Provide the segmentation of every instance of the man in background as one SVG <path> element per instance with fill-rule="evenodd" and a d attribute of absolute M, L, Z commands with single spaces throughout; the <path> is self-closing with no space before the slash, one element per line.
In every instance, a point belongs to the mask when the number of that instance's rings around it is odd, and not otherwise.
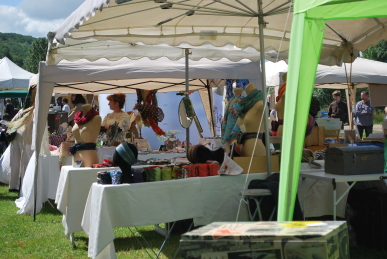
<path fill-rule="evenodd" d="M 348 118 L 348 112 L 347 105 L 345 102 L 341 101 L 341 92 L 338 90 L 337 90 L 332 93 L 332 96 L 335 101 L 330 104 L 328 113 L 328 117 L 331 118 L 339 118 L 342 123 L 341 129 L 344 129 L 344 124 L 347 122 Z"/>
<path fill-rule="evenodd" d="M 69 116 L 70 112 L 70 106 L 68 104 L 68 100 L 67 98 L 63 98 L 62 100 L 63 108 L 62 106 L 62 111 L 66 111 L 68 114 Z"/>
<path fill-rule="evenodd" d="M 11 121 L 15 114 L 15 108 L 13 104 L 11 103 L 11 99 L 9 98 L 7 98 L 5 99 L 6 103 L 6 107 L 4 113 L 9 115 Z"/>
<path fill-rule="evenodd" d="M 357 103 L 356 106 L 356 111 L 355 113 L 357 117 L 356 118 L 356 122 L 359 133 L 362 139 L 364 130 L 367 138 L 372 132 L 373 130 L 373 113 L 375 108 L 370 106 L 369 94 L 367 91 L 363 91 L 362 93 L 361 91 L 361 98 L 362 100 Z"/>

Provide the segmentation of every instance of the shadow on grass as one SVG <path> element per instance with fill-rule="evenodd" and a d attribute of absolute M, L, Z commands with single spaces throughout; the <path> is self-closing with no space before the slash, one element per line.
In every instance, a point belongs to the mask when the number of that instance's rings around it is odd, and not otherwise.
<path fill-rule="evenodd" d="M 161 235 L 153 231 L 142 231 L 136 232 L 135 229 L 131 229 L 136 237 L 132 235 L 125 237 L 117 237 L 114 241 L 115 248 L 117 253 L 121 252 L 132 251 L 136 250 L 139 251 L 144 251 L 145 247 L 147 249 L 148 253 L 155 257 L 153 253 L 149 248 L 147 244 L 139 234 L 143 236 L 152 248 L 155 253 L 157 254 L 165 238 Z M 162 251 L 162 255 L 167 258 L 173 258 L 174 254 L 178 248 L 181 235 L 179 234 L 172 234 L 166 243 Z M 141 243 L 140 245 L 139 240 Z"/>
<path fill-rule="evenodd" d="M 55 202 L 54 204 L 54 200 L 49 200 L 49 202 L 45 202 L 42 209 L 40 213 L 43 214 L 59 215 L 63 215 L 62 214 L 57 208 Z"/>

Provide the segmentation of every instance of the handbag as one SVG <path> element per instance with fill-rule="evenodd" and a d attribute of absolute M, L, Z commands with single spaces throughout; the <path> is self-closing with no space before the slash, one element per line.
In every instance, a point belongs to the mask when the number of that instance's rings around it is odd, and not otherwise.
<path fill-rule="evenodd" d="M 309 163 L 310 167 L 314 169 L 321 169 L 322 165 L 314 161 L 314 155 L 312 151 L 308 149 L 303 149 L 302 156 L 302 158 L 301 162 L 305 162 Z"/>

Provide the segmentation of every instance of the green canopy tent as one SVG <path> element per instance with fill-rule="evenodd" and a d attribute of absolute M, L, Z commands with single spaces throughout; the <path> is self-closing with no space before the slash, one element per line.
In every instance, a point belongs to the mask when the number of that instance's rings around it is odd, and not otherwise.
<path fill-rule="evenodd" d="M 5 91 L 0 91 L 0 98 L 26 98 L 28 91 L 26 90 L 3 90 Z"/>
<path fill-rule="evenodd" d="M 380 26 L 384 27 L 377 33 L 373 33 L 369 31 L 364 31 L 359 39 L 351 39 L 352 41 L 359 40 L 366 38 L 362 47 L 363 50 L 371 44 L 375 44 L 382 39 L 387 39 L 387 29 L 376 17 L 387 17 L 387 1 L 381 0 L 296 0 L 295 2 L 290 44 L 288 67 L 287 85 L 284 121 L 284 129 L 281 164 L 280 187 L 278 206 L 278 221 L 292 220 L 299 179 L 300 165 L 305 135 L 306 121 L 315 80 L 317 65 L 320 57 L 324 35 L 324 29 L 328 20 L 346 20 L 351 19 L 374 18 L 375 27 Z M 343 43 L 348 51 L 348 55 L 355 53 L 351 44 L 343 37 Z M 358 28 L 352 26 L 347 28 L 347 30 L 357 30 Z"/>

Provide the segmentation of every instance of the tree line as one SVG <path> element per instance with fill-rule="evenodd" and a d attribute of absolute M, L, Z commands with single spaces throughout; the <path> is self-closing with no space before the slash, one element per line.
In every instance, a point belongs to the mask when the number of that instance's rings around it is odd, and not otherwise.
<path fill-rule="evenodd" d="M 35 38 L 31 36 L 26 36 L 14 33 L 0 33 L 0 58 L 7 57 L 16 64 L 26 70 L 32 73 L 38 73 L 38 65 L 40 61 L 44 61 L 46 57 L 48 42 L 46 38 Z"/>

